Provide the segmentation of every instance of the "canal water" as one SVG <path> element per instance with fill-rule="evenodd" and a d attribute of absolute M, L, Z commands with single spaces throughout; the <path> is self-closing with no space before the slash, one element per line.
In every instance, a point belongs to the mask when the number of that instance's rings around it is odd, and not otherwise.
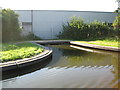
<path fill-rule="evenodd" d="M 118 79 L 119 81 L 118 74 L 118 53 L 116 52 L 105 51 L 99 50 L 89 49 L 70 45 L 49 45 L 53 50 L 53 55 L 51 60 L 49 60 L 45 61 L 41 66 L 41 64 L 35 65 L 26 69 L 14 71 L 12 75 L 8 74 L 3 76 L 4 78 L 4 80 L 2 80 L 2 87 L 5 88 L 118 88 Z"/>

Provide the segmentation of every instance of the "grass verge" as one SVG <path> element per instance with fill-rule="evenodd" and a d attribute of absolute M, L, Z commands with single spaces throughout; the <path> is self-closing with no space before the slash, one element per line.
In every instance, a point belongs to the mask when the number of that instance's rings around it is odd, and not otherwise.
<path fill-rule="evenodd" d="M 119 42 L 114 40 L 97 40 L 95 41 L 77 41 L 77 42 L 89 44 L 92 44 L 104 46 L 116 47 L 120 47 L 119 44 Z"/>
<path fill-rule="evenodd" d="M 2 50 L 0 50 L 0 58 L 1 62 L 5 62 L 14 60 L 26 58 L 37 55 L 38 54 L 44 51 L 45 50 L 41 47 L 33 43 L 27 42 L 23 42 L 25 43 L 13 44 L 6 44 L 8 43 L 4 44 L 6 43 L 2 44 Z"/>

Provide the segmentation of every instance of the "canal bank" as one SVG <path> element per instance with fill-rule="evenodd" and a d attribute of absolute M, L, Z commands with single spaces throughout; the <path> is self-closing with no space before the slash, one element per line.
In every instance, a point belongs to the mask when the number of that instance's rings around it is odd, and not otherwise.
<path fill-rule="evenodd" d="M 4 72 L 6 70 L 14 69 L 22 67 L 29 65 L 33 64 L 31 63 L 35 64 L 33 63 L 38 62 L 38 59 L 40 59 L 44 58 L 51 55 L 52 54 L 52 50 L 48 47 L 41 46 L 44 48 L 45 48 L 45 51 L 42 53 L 38 55 L 31 58 L 23 59 L 14 61 L 10 61 L 5 63 L 1 63 L 0 66 Z M 37 43 L 35 44 L 42 46 L 40 45 L 58 45 L 62 44 L 75 45 L 77 46 L 89 48 L 101 50 L 112 51 L 119 52 L 120 50 L 119 48 L 114 47 L 102 46 L 98 45 L 88 44 L 78 42 L 67 40 L 45 40 L 43 41 L 30 41 L 28 42 Z M 39 60 L 40 61 L 42 60 Z"/>
<path fill-rule="evenodd" d="M 50 58 L 52 55 L 52 49 L 51 49 L 48 47 L 43 46 L 36 43 L 34 44 L 36 44 L 45 49 L 44 50 L 42 53 L 41 53 L 35 56 L 29 58 L 19 59 L 14 61 L 10 61 L 2 63 L 0 63 L 0 68 L 2 68 L 2 71 L 7 71 L 15 69 L 22 68 L 29 66 L 33 64 L 38 63 L 44 60 L 45 59 Z"/>
<path fill-rule="evenodd" d="M 64 44 L 69 45 L 74 45 L 76 46 L 88 48 L 95 49 L 108 51 L 119 52 L 120 50 L 120 48 L 112 47 L 104 46 L 89 44 L 82 43 L 68 40 L 46 40 L 42 41 L 43 40 L 39 41 L 27 41 L 30 42 L 34 43 L 44 48 L 45 49 L 44 52 L 40 53 L 40 54 L 30 58 L 21 59 L 19 60 L 6 62 L 4 63 L 0 63 L 0 67 L 1 67 L 3 72 L 4 71 L 15 69 L 20 68 L 31 65 L 33 64 L 41 61 L 45 58 L 47 59 L 47 58 L 52 56 L 52 51 L 49 47 L 41 46 L 44 45 L 66 45 Z M 20 41 L 19 43 L 21 43 Z"/>
<path fill-rule="evenodd" d="M 35 71 L 17 76 L 16 76 L 12 78 L 6 79 L 2 81 L 3 88 L 22 88 L 20 87 L 27 88 L 118 88 L 118 79 L 119 81 L 118 74 L 118 67 L 117 69 L 118 63 L 118 52 L 112 52 L 101 50 L 94 50 L 94 52 L 88 52 L 93 49 L 91 49 L 86 51 L 84 47 L 84 50 L 73 48 L 72 49 L 71 45 L 48 45 L 46 46 L 52 48 L 53 52 L 52 56 L 52 60 L 47 65 L 40 69 L 35 70 Z"/>
<path fill-rule="evenodd" d="M 77 46 L 89 48 L 94 49 L 103 50 L 107 51 L 120 52 L 120 48 L 116 47 L 106 46 L 97 45 L 91 44 L 82 43 L 74 41 L 70 41 L 71 46 L 72 45 L 76 45 Z"/>
<path fill-rule="evenodd" d="M 116 47 L 106 46 L 97 45 L 91 44 L 82 43 L 74 41 L 68 40 L 42 40 L 44 41 L 40 40 L 42 41 L 29 41 L 32 42 L 37 43 L 43 45 L 58 45 L 62 44 L 75 45 L 81 47 L 89 48 L 94 49 L 103 50 L 107 51 L 120 52 L 120 48 Z"/>

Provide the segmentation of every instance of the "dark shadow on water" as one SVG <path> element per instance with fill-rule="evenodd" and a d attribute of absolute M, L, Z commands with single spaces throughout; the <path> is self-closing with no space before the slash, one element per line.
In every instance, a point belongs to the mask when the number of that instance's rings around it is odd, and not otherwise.
<path fill-rule="evenodd" d="M 30 87 L 34 86 L 37 87 L 51 87 L 51 88 L 59 86 L 57 87 L 67 88 L 65 87 L 71 88 L 72 87 L 76 88 L 81 87 L 94 87 L 92 88 L 98 87 L 111 87 L 115 88 L 118 87 L 118 82 L 119 78 L 118 71 L 118 62 L 119 64 L 118 55 L 119 53 L 112 52 L 100 50 L 96 50 L 83 48 L 79 48 L 72 46 L 72 47 L 69 45 L 48 45 L 48 47 L 51 47 L 53 51 L 52 59 L 44 60 L 44 62 L 33 65 L 22 69 L 22 68 L 15 71 L 3 73 L 3 79 L 15 77 L 27 74 L 25 77 L 20 77 L 18 81 L 18 79 L 12 80 L 15 82 L 13 83 L 14 84 L 8 83 L 12 81 L 11 79 L 7 81 L 6 79 L 5 83 L 3 80 L 3 86 L 11 87 L 12 86 L 21 87 L 18 82 L 23 82 L 22 86 L 25 87 L 26 87 L 26 83 L 24 86 L 24 82 L 31 82 Z M 35 71 L 37 71 L 37 73 L 30 74 Z M 41 69 L 42 67 L 43 69 L 43 70 Z M 8 74 L 12 73 L 11 74 L 11 75 Z M 69 83 L 68 81 L 69 79 Z"/>
<path fill-rule="evenodd" d="M 48 58 L 43 60 L 44 61 L 38 62 L 40 63 L 36 63 L 32 65 L 27 66 L 23 68 L 19 68 L 14 70 L 6 71 L 2 72 L 2 80 L 11 78 L 19 76 L 33 72 L 37 70 L 39 70 L 43 68 L 48 64 L 49 64 L 52 59 L 52 56 Z"/>

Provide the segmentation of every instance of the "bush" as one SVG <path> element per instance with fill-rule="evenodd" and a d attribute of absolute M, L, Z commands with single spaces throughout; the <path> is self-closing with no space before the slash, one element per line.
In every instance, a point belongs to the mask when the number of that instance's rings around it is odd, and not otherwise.
<path fill-rule="evenodd" d="M 120 13 L 118 13 L 118 17 L 117 15 L 113 23 L 114 29 L 119 29 L 120 31 Z"/>
<path fill-rule="evenodd" d="M 65 23 L 63 26 L 63 31 L 58 35 L 57 36 L 58 38 L 63 39 L 79 40 L 93 40 L 100 39 L 104 39 L 108 37 L 113 37 L 117 36 L 117 31 L 112 29 L 108 23 L 106 22 L 102 22 L 96 21 L 88 23 L 84 23 L 84 21 L 81 17 L 77 17 L 73 16 L 69 23 L 68 21 L 66 25 Z"/>
<path fill-rule="evenodd" d="M 1 13 L 0 17 L 2 18 L 2 42 L 5 42 L 16 41 L 20 39 L 20 29 L 18 19 L 18 14 L 16 14 L 13 10 L 7 9 L 3 9 L 0 11 Z"/>
<path fill-rule="evenodd" d="M 32 33 L 33 32 L 29 32 L 29 34 L 25 36 L 22 36 L 21 40 L 24 40 L 22 41 L 27 40 L 41 40 L 41 38 L 40 38 Z"/>

